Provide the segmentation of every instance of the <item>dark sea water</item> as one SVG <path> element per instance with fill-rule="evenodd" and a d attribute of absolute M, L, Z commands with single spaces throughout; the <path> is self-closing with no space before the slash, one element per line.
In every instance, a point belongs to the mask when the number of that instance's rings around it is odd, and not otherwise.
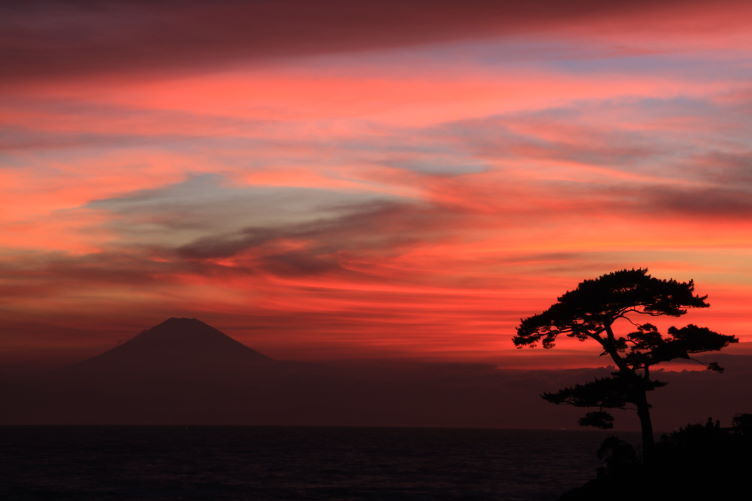
<path fill-rule="evenodd" d="M 592 478 L 598 463 L 594 453 L 606 434 L 596 432 L 464 429 L 234 427 L 0 427 L 0 500 L 35 499 L 64 500 L 109 499 L 152 500 L 156 499 L 303 500 L 421 500 L 446 499 L 527 501 L 556 499 L 559 494 Z"/>

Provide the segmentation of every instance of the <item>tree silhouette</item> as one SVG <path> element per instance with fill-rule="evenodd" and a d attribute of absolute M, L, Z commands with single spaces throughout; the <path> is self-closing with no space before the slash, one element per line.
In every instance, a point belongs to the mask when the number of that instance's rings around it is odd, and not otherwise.
<path fill-rule="evenodd" d="M 664 336 L 654 324 L 637 322 L 635 318 L 667 316 L 678 317 L 686 313 L 688 308 L 704 308 L 709 306 L 705 296 L 695 295 L 693 281 L 683 282 L 653 278 L 646 269 L 624 269 L 581 282 L 576 289 L 565 293 L 546 311 L 521 320 L 513 341 L 517 348 L 542 346 L 547 349 L 553 348 L 557 337 L 562 334 L 582 341 L 593 340 L 603 348 L 603 354 L 610 357 L 617 369 L 610 376 L 541 395 L 545 400 L 557 404 L 568 404 L 580 407 L 598 407 L 598 411 L 590 412 L 580 419 L 580 424 L 605 428 L 613 427 L 613 416 L 602 409 L 622 409 L 633 406 L 640 420 L 644 460 L 649 460 L 654 446 L 653 430 L 647 393 L 666 384 L 651 377 L 651 366 L 677 359 L 693 360 L 704 365 L 710 370 L 721 372 L 722 368 L 715 362 L 706 362 L 693 358 L 693 354 L 718 350 L 738 341 L 737 337 L 720 334 L 703 327 L 690 324 L 682 328 L 670 327 Z M 621 333 L 622 326 L 629 326 L 630 332 Z"/>

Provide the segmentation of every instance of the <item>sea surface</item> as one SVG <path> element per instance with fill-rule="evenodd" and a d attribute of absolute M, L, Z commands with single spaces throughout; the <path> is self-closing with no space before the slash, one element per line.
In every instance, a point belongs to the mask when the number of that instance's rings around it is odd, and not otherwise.
<path fill-rule="evenodd" d="M 556 499 L 559 494 L 592 478 L 598 465 L 596 450 L 606 434 L 598 432 L 473 429 L 274 427 L 86 427 L 0 427 L 0 499 L 86 500 L 91 499 L 170 500 L 439 500 L 443 499 L 527 501 Z"/>

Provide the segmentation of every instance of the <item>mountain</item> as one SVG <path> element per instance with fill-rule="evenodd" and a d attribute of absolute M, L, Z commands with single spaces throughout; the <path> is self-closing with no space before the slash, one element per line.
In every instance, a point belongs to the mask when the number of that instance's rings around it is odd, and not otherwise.
<path fill-rule="evenodd" d="M 200 374 L 223 373 L 255 368 L 260 364 L 269 364 L 274 362 L 270 358 L 240 343 L 216 329 L 197 319 L 187 318 L 171 318 L 143 332 L 128 341 L 104 353 L 74 365 L 59 372 L 64 375 L 83 374 L 100 376 L 104 374 Z"/>
<path fill-rule="evenodd" d="M 10 403 L 5 417 L 0 416 L 0 421 L 33 424 L 136 424 L 239 423 L 256 420 L 271 424 L 285 414 L 304 376 L 300 376 L 298 364 L 276 361 L 248 347 L 198 319 L 188 318 L 171 318 L 142 332 L 126 342 L 99 355 L 19 385 L 6 388 L 6 401 Z"/>

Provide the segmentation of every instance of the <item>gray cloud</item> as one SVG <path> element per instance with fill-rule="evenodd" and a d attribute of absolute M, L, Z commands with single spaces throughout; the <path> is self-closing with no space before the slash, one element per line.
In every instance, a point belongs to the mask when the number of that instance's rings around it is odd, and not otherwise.
<path fill-rule="evenodd" d="M 712 151 L 708 153 L 694 158 L 690 164 L 690 168 L 701 169 L 707 180 L 732 187 L 745 187 L 752 188 L 752 151 L 735 152 L 723 151 Z"/>
<path fill-rule="evenodd" d="M 392 255 L 412 244 L 441 237 L 464 215 L 461 210 L 379 194 L 304 188 L 229 185 L 223 177 L 215 175 L 197 175 L 174 185 L 131 193 L 118 197 L 88 203 L 87 209 L 106 212 L 108 216 L 107 228 L 120 236 L 112 250 L 122 247 L 127 252 L 152 253 L 180 263 L 180 267 L 205 267 L 204 273 L 212 273 L 210 260 L 241 256 L 234 270 L 251 274 L 261 272 L 282 275 L 295 275 L 334 272 L 358 275 L 341 264 L 349 258 Z"/>
<path fill-rule="evenodd" d="M 707 187 L 709 188 L 652 187 L 643 191 L 639 196 L 644 196 L 648 209 L 659 211 L 666 211 L 699 217 L 749 218 L 752 214 L 752 192 L 741 189 Z"/>
<path fill-rule="evenodd" d="M 208 236 L 227 235 L 232 239 L 262 239 L 276 228 L 330 220 L 361 211 L 370 204 L 397 202 L 396 198 L 374 193 L 310 188 L 266 186 L 235 186 L 218 174 L 193 175 L 183 182 L 164 187 L 131 193 L 119 197 L 90 202 L 86 208 L 107 212 L 113 219 L 108 223 L 111 228 L 130 242 L 143 245 L 178 247 Z M 250 227 L 246 235 L 241 233 Z"/>

